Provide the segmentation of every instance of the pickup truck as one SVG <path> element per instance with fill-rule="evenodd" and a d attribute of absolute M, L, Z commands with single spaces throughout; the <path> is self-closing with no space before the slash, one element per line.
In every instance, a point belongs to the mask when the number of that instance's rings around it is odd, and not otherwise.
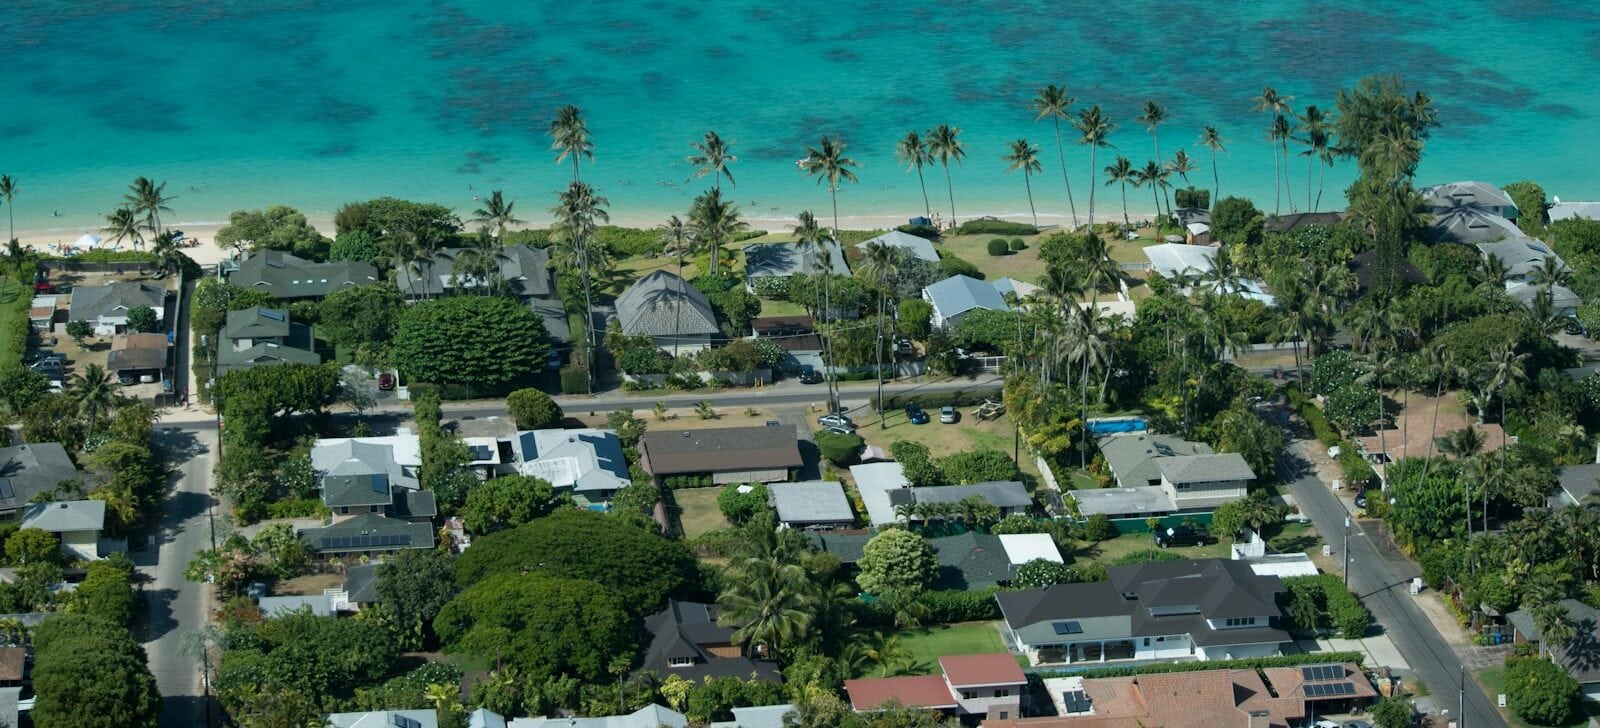
<path fill-rule="evenodd" d="M 1212 537 L 1206 529 L 1197 529 L 1185 526 L 1175 526 L 1156 532 L 1154 536 L 1155 544 L 1161 548 L 1167 548 L 1171 546 L 1194 546 L 1212 543 Z"/>

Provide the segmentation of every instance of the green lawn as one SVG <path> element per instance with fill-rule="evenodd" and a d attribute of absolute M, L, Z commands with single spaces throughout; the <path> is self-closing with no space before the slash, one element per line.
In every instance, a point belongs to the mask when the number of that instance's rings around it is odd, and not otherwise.
<path fill-rule="evenodd" d="M 792 302 L 761 299 L 762 306 L 759 315 L 761 317 L 788 316 L 803 316 L 808 314 L 805 307 Z"/>
<path fill-rule="evenodd" d="M 690 539 L 707 532 L 727 528 L 731 526 L 721 512 L 717 504 L 717 497 L 721 489 L 713 487 L 691 488 L 674 490 L 672 494 L 678 508 L 676 513 L 685 539 Z"/>
<path fill-rule="evenodd" d="M 1105 541 L 1080 545 L 1074 553 L 1074 559 L 1081 563 L 1103 563 L 1109 566 L 1118 559 L 1131 553 L 1147 551 L 1155 549 L 1152 536 L 1148 533 L 1130 533 Z M 1165 550 L 1192 559 L 1217 558 L 1229 558 L 1229 544 L 1223 540 L 1209 545 L 1194 547 L 1172 547 Z"/>
<path fill-rule="evenodd" d="M 998 631 L 997 622 L 971 622 L 951 625 L 942 625 L 906 630 L 899 633 L 901 643 L 911 655 L 911 674 L 937 674 L 941 672 L 938 662 L 939 656 L 996 653 L 1003 653 L 1007 651 Z M 1025 658 L 1019 658 L 1019 664 L 1025 664 Z"/>
<path fill-rule="evenodd" d="M 932 456 L 939 457 L 980 448 L 989 448 L 1012 454 L 1014 447 L 1014 436 L 1011 420 L 1005 415 L 986 421 L 980 421 L 973 414 L 977 406 L 958 407 L 961 417 L 957 423 L 949 425 L 938 423 L 938 410 L 927 410 L 932 422 L 922 425 L 911 425 L 902 408 L 885 412 L 886 429 L 881 429 L 875 412 L 851 413 L 860 426 L 858 433 L 867 443 L 887 450 L 894 442 L 903 440 L 919 442 L 928 448 Z M 1021 469 L 1031 491 L 1040 480 L 1040 474 L 1032 458 L 1023 450 Z"/>
<path fill-rule="evenodd" d="M 27 315 L 27 309 L 19 307 L 16 302 L 18 297 L 27 295 L 27 290 L 22 284 L 7 276 L 0 283 L 0 332 L 9 331 L 14 324 L 15 317 Z M 24 352 L 10 350 L 10 337 L 0 336 L 0 362 L 19 361 Z"/>
<path fill-rule="evenodd" d="M 958 235 L 943 237 L 935 246 L 947 254 L 953 255 L 975 265 L 991 281 L 1003 277 L 1009 277 L 1036 284 L 1043 274 L 1044 266 L 1040 260 L 1037 242 L 1044 236 Z M 1020 251 L 1002 256 L 990 256 L 987 251 L 988 240 L 999 238 L 1009 241 L 1013 236 L 1023 239 L 1027 247 Z"/>
<path fill-rule="evenodd" d="M 1489 698 L 1492 704 L 1497 704 L 1499 694 L 1505 693 L 1505 668 L 1501 666 L 1483 669 L 1474 673 L 1474 678 Z M 1589 717 L 1600 712 L 1586 703 L 1580 703 L 1575 719 L 1559 728 L 1578 728 L 1588 725 Z M 1508 710 L 1503 708 L 1498 710 L 1502 716 L 1513 728 L 1535 728 L 1534 726 L 1520 719 Z"/>

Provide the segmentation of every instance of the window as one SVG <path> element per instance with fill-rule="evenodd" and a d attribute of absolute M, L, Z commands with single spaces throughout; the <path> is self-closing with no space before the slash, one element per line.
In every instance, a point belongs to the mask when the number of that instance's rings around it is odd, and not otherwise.
<path fill-rule="evenodd" d="M 1143 639 L 1143 645 L 1146 646 L 1150 646 L 1151 644 L 1151 638 L 1147 637 Z"/>
<path fill-rule="evenodd" d="M 1227 618 L 1225 621 L 1225 626 L 1230 627 L 1252 626 L 1255 622 L 1255 618 L 1251 617 L 1247 617 L 1245 618 Z"/>
<path fill-rule="evenodd" d="M 1010 693 L 1009 689 L 996 689 L 994 693 L 994 697 L 998 698 L 1002 698 L 1009 697 Z"/>
<path fill-rule="evenodd" d="M 1055 634 L 1059 635 L 1078 634 L 1082 633 L 1081 623 L 1074 621 L 1064 621 L 1062 622 L 1053 622 L 1053 627 Z"/>
<path fill-rule="evenodd" d="M 1000 711 L 998 717 L 1001 721 L 1009 718 L 1009 711 Z"/>
<path fill-rule="evenodd" d="M 977 699 L 978 695 L 976 690 L 963 690 L 961 694 L 963 700 L 972 700 Z"/>
<path fill-rule="evenodd" d="M 674 657 L 669 659 L 669 667 L 690 667 L 693 663 L 693 659 L 689 657 Z"/>

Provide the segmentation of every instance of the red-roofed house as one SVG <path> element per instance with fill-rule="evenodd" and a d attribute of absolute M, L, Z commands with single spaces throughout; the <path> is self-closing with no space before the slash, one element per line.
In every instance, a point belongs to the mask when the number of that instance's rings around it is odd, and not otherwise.
<path fill-rule="evenodd" d="M 854 709 L 859 712 L 875 710 L 889 704 L 940 710 L 959 715 L 978 715 L 1003 720 L 1021 716 L 1021 699 L 1025 692 L 1026 678 L 1013 655 L 1004 653 L 940 657 L 939 661 L 944 675 L 850 680 L 845 684 Z"/>

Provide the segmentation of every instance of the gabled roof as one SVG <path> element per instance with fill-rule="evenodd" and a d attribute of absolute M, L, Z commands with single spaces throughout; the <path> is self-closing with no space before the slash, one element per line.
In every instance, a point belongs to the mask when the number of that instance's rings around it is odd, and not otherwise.
<path fill-rule="evenodd" d="M 1574 502 L 1582 503 L 1583 499 L 1600 488 L 1600 464 L 1581 464 L 1561 467 L 1558 472 L 1558 485 Z"/>
<path fill-rule="evenodd" d="M 1509 195 L 1492 184 L 1476 181 L 1461 181 L 1427 186 L 1418 191 L 1427 206 L 1435 212 L 1469 206 L 1487 209 L 1509 208 L 1516 211 L 1516 205 Z"/>
<path fill-rule="evenodd" d="M 1529 237 L 1516 237 L 1493 242 L 1477 243 L 1476 247 L 1486 259 L 1490 257 L 1498 258 L 1504 265 L 1508 274 L 1512 276 L 1526 275 L 1537 269 L 1541 268 L 1546 258 L 1554 258 L 1561 270 L 1568 270 L 1566 263 L 1545 242 Z"/>
<path fill-rule="evenodd" d="M 432 548 L 434 544 L 434 532 L 431 523 L 416 523 L 368 513 L 323 527 L 304 529 L 297 534 L 314 553 L 325 554 L 370 551 L 387 551 L 411 548 Z"/>
<path fill-rule="evenodd" d="M 695 682 L 705 677 L 736 677 L 749 680 L 752 676 L 775 682 L 782 681 L 775 663 L 754 660 L 744 657 L 725 657 L 712 653 L 708 647 L 733 645 L 733 629 L 717 624 L 718 609 L 716 605 L 670 599 L 665 609 L 646 618 L 644 627 L 652 636 L 643 658 L 641 669 L 655 671 L 663 678 L 670 673 Z M 671 665 L 673 659 L 694 661 L 689 667 Z"/>
<path fill-rule="evenodd" d="M 927 486 L 912 488 L 911 492 L 918 503 L 957 503 L 969 497 L 978 497 L 999 508 L 1017 508 L 1026 507 L 1032 504 L 1032 500 L 1024 485 L 1017 481 L 995 481 L 967 485 Z"/>
<path fill-rule="evenodd" d="M 1281 611 L 1275 596 L 1284 589 L 1278 577 L 1256 575 L 1246 562 L 1217 559 L 1194 561 L 1155 562 L 1110 568 L 1110 581 L 1058 585 L 1032 590 L 1004 592 L 995 595 L 1007 623 L 1015 629 L 1046 621 L 1117 615 L 1134 616 L 1136 633 L 1146 624 L 1149 634 L 1176 634 L 1187 630 L 1203 643 L 1211 631 L 1204 620 L 1279 615 Z M 1200 613 L 1170 617 L 1150 617 L 1150 608 L 1196 606 Z M 1248 630 L 1221 630 L 1221 638 L 1257 637 Z M 1261 641 L 1276 641 L 1283 632 L 1264 628 Z M 1175 623 L 1185 623 L 1181 631 L 1158 631 L 1173 628 Z"/>
<path fill-rule="evenodd" d="M 520 298 L 552 295 L 552 275 L 549 269 L 549 249 L 522 244 L 500 248 L 494 252 L 498 273 L 507 283 L 512 293 Z M 396 270 L 396 286 L 404 295 L 436 295 L 452 289 L 469 289 L 479 287 L 486 283 L 457 270 L 463 254 L 472 248 L 446 248 L 433 255 L 431 268 L 423 265 L 420 278 L 405 266 Z"/>
<path fill-rule="evenodd" d="M 1063 559 L 1059 548 L 1051 535 L 1043 533 L 1016 533 L 999 535 L 999 539 L 1009 561 L 1013 564 L 1023 564 L 1036 559 L 1042 559 L 1063 564 Z"/>
<path fill-rule="evenodd" d="M 1174 484 L 1242 480 L 1253 480 L 1256 476 L 1239 453 L 1223 453 L 1221 454 L 1199 455 L 1185 457 L 1157 458 L 1155 462 L 1164 479 Z"/>
<path fill-rule="evenodd" d="M 1009 307 L 997 289 L 992 285 L 966 275 L 956 275 L 934 283 L 924 288 L 924 293 L 942 318 L 950 318 L 973 309 L 984 309 L 1000 311 L 1008 311 Z"/>
<path fill-rule="evenodd" d="M 731 708 L 735 720 L 710 723 L 708 728 L 783 728 L 787 727 L 786 716 L 796 712 L 793 704 L 770 705 Z"/>
<path fill-rule="evenodd" d="M 223 348 L 217 355 L 218 369 L 224 372 L 255 367 L 283 364 L 300 364 L 312 366 L 320 365 L 322 361 L 319 355 L 311 351 L 264 341 L 241 350 L 235 351 L 230 348 Z"/>
<path fill-rule="evenodd" d="M 894 505 L 890 497 L 890 492 L 911 487 L 909 480 L 905 477 L 902 465 L 896 462 L 884 462 L 850 466 L 850 471 L 867 511 L 872 525 L 877 526 L 893 523 L 899 521 L 894 512 Z"/>
<path fill-rule="evenodd" d="M 262 615 L 266 617 L 278 617 L 292 614 L 308 609 L 313 616 L 329 616 L 333 614 L 332 599 L 328 596 L 323 594 L 308 595 L 262 596 L 257 605 Z"/>
<path fill-rule="evenodd" d="M 1433 242 L 1448 242 L 1472 244 L 1522 236 L 1522 231 L 1512 222 L 1496 213 L 1477 206 L 1460 206 L 1462 207 L 1436 209 L 1429 236 Z"/>
<path fill-rule="evenodd" d="M 949 686 L 941 675 L 927 675 L 846 680 L 845 686 L 854 710 L 861 712 L 882 708 L 891 703 L 910 708 L 949 709 L 957 707 L 957 702 Z"/>
<path fill-rule="evenodd" d="M 343 587 L 349 601 L 356 604 L 372 603 L 378 601 L 377 586 L 380 580 L 378 569 L 380 564 L 372 563 L 353 565 L 347 568 L 345 581 Z"/>
<path fill-rule="evenodd" d="M 755 243 L 744 246 L 747 280 L 762 277 L 784 277 L 796 274 L 814 274 L 821 271 L 823 263 L 819 251 L 827 251 L 828 268 L 835 275 L 848 276 L 850 271 L 838 243 L 829 240 L 819 246 L 808 243 Z"/>
<path fill-rule="evenodd" d="M 393 502 L 392 487 L 385 472 L 362 472 L 360 473 L 330 474 L 322 479 L 322 497 L 324 505 L 332 508 L 383 505 L 388 505 Z"/>
<path fill-rule="evenodd" d="M 0 448 L 0 509 L 19 509 L 38 493 L 55 489 L 58 483 L 78 477 L 78 471 L 60 443 L 51 442 L 26 444 Z"/>
<path fill-rule="evenodd" d="M 336 438 L 317 440 L 311 450 L 312 468 L 323 478 L 332 475 L 385 475 L 390 485 L 414 489 L 418 487 L 415 469 L 421 466 L 420 443 L 418 436 L 408 434 L 390 436 L 359 438 Z"/>
<path fill-rule="evenodd" d="M 1507 285 L 1506 290 L 1507 296 L 1525 307 L 1531 308 L 1539 294 L 1545 287 L 1528 283 L 1514 282 Z M 1568 288 L 1560 285 L 1551 285 L 1548 289 L 1551 296 L 1552 307 L 1558 311 L 1564 308 L 1574 308 L 1581 304 L 1581 298 Z"/>
<path fill-rule="evenodd" d="M 792 483 L 774 483 L 767 486 L 769 497 L 781 523 L 792 524 L 848 523 L 855 519 L 841 483 L 837 481 L 808 481 Z"/>
<path fill-rule="evenodd" d="M 647 469 L 654 475 L 752 470 L 772 470 L 801 467 L 804 463 L 799 451 L 797 431 L 793 426 L 755 426 L 745 427 L 676 431 L 650 431 L 643 436 L 639 446 L 642 456 L 648 463 Z"/>
<path fill-rule="evenodd" d="M 1268 216 L 1265 221 L 1264 229 L 1269 232 L 1289 232 L 1302 227 L 1313 225 L 1332 226 L 1343 220 L 1345 214 L 1338 212 L 1303 212 L 1280 216 Z"/>
<path fill-rule="evenodd" d="M 166 335 L 159 333 L 132 333 L 114 340 L 107 356 L 107 370 L 115 372 L 160 369 L 166 366 L 170 347 Z"/>
<path fill-rule="evenodd" d="M 836 531 L 808 532 L 807 536 L 813 548 L 820 552 L 834 555 L 841 563 L 850 564 L 859 562 L 863 554 L 865 545 L 873 538 L 874 534 L 865 530 L 855 531 Z"/>
<path fill-rule="evenodd" d="M 581 429 L 553 429 L 518 432 L 512 443 L 519 464 L 517 469 L 521 474 L 541 478 L 557 488 L 570 488 L 579 493 L 620 490 L 631 482 L 622 446 L 615 431 L 585 428 Z"/>
<path fill-rule="evenodd" d="M 618 320 L 624 334 L 661 337 L 714 334 L 719 331 L 714 310 L 703 293 L 678 276 L 660 269 L 638 280 L 617 298 L 615 307 Z"/>
<path fill-rule="evenodd" d="M 1112 516 L 1135 514 L 1140 515 L 1167 514 L 1177 509 L 1168 491 L 1163 486 L 1130 485 L 1121 487 L 1074 490 L 1071 494 L 1077 502 L 1079 514 L 1085 517 L 1097 514 Z"/>
<path fill-rule="evenodd" d="M 991 284 L 1002 297 L 1008 294 L 1012 295 L 1019 299 L 1025 299 L 1030 295 L 1041 290 L 1039 286 L 1007 276 L 995 280 Z"/>
<path fill-rule="evenodd" d="M 55 533 L 78 531 L 97 531 L 103 529 L 106 509 L 106 502 L 102 500 L 76 500 L 26 504 L 22 509 L 21 528 L 33 528 Z"/>
<path fill-rule="evenodd" d="M 287 310 L 262 307 L 258 306 L 245 309 L 228 312 L 221 336 L 227 340 L 266 338 L 281 338 L 288 337 L 290 332 L 290 319 Z"/>
<path fill-rule="evenodd" d="M 1600 682 L 1600 611 L 1574 599 L 1563 599 L 1560 603 L 1567 611 L 1567 621 L 1572 626 L 1573 638 L 1565 644 L 1553 648 L 1557 662 L 1567 669 L 1569 675 L 1581 683 Z M 1518 610 L 1507 615 L 1508 620 L 1530 641 L 1541 641 L 1541 634 L 1530 613 L 1525 610 Z"/>
<path fill-rule="evenodd" d="M 118 318 L 125 317 L 130 310 L 139 306 L 148 306 L 157 312 L 159 318 L 163 308 L 165 290 L 159 287 L 140 282 L 117 282 L 101 286 L 81 286 L 73 288 L 69 310 L 69 321 L 83 320 L 93 322 L 102 317 Z"/>
<path fill-rule="evenodd" d="M 939 589 L 973 590 L 990 587 L 1011 578 L 1011 563 L 997 535 L 970 532 L 927 540 L 934 549 L 939 568 L 933 587 Z"/>
<path fill-rule="evenodd" d="M 436 496 L 432 490 L 426 490 L 397 489 L 391 511 L 392 517 L 409 520 L 423 518 L 430 519 L 438 515 Z"/>
<path fill-rule="evenodd" d="M 543 717 L 514 719 L 511 724 L 512 728 L 685 728 L 690 724 L 684 715 L 663 706 L 652 704 L 626 715 L 572 718 L 566 717 L 547 718 Z"/>
<path fill-rule="evenodd" d="M 869 243 L 881 243 L 904 249 L 912 256 L 936 264 L 940 262 L 939 254 L 930 240 L 896 230 L 892 230 L 884 234 L 855 245 L 857 249 L 864 251 Z"/>
<path fill-rule="evenodd" d="M 363 712 L 333 713 L 327 716 L 328 728 L 439 728 L 435 709 L 414 709 L 412 710 L 390 710 Z M 397 716 L 404 719 L 411 722 L 397 721 Z"/>
<path fill-rule="evenodd" d="M 228 282 L 235 285 L 266 291 L 278 299 L 290 299 L 310 297 L 322 297 L 336 290 L 380 281 L 377 267 L 362 261 L 334 261 L 323 263 L 312 262 L 279 250 L 266 250 L 252 253 L 241 261 L 237 269 L 228 276 Z"/>
<path fill-rule="evenodd" d="M 1600 202 L 1566 201 L 1558 201 L 1551 205 L 1548 210 L 1549 219 L 1553 222 L 1568 219 L 1579 219 L 1600 220 Z"/>
<path fill-rule="evenodd" d="M 1097 444 L 1105 460 L 1118 480 L 1127 485 L 1148 485 L 1148 481 L 1158 479 L 1160 475 L 1158 461 L 1164 458 L 1212 454 L 1211 448 L 1206 443 L 1186 441 L 1179 436 L 1141 433 L 1106 436 L 1100 439 Z"/>
<path fill-rule="evenodd" d="M 532 297 L 527 300 L 527 304 L 531 310 L 542 318 L 547 333 L 552 341 L 559 342 L 569 342 L 573 341 L 570 325 L 565 308 L 561 301 L 552 298 Z"/>
<path fill-rule="evenodd" d="M 1007 653 L 942 656 L 937 659 L 948 683 L 954 688 L 1001 686 L 1024 684 L 1027 680 L 1014 655 Z"/>
<path fill-rule="evenodd" d="M 1217 248 L 1209 246 L 1191 245 L 1176 243 L 1165 243 L 1144 247 L 1144 253 L 1151 263 L 1154 270 L 1168 279 L 1184 275 L 1209 273 L 1213 269 Z"/>

